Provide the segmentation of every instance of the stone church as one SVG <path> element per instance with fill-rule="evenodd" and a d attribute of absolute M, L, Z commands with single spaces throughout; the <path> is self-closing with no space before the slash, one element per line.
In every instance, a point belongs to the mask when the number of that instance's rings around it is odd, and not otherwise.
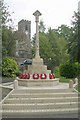
<path fill-rule="evenodd" d="M 26 59 L 31 59 L 32 57 L 32 56 L 31 52 L 32 54 L 31 49 L 31 21 L 27 20 L 27 21 L 23 19 L 22 20 L 18 22 L 18 29 L 19 30 L 15 31 L 14 37 L 15 35 L 16 47 L 16 57 L 18 58 L 18 62 L 21 62 L 25 60 Z"/>

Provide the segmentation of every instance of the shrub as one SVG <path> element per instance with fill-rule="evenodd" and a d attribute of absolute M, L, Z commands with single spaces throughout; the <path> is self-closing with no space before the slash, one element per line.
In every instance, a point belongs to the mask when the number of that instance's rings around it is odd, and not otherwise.
<path fill-rule="evenodd" d="M 80 63 L 76 62 L 75 64 L 76 64 L 78 70 L 77 71 L 77 76 L 80 76 Z"/>
<path fill-rule="evenodd" d="M 75 63 L 66 62 L 65 64 L 61 64 L 60 67 L 60 75 L 67 78 L 74 78 L 78 76 L 78 65 Z"/>
<path fill-rule="evenodd" d="M 5 57 L 4 59 L 3 57 L 2 66 L 2 75 L 8 77 L 15 77 L 17 72 L 18 72 L 18 66 L 15 60 L 9 57 Z"/>
<path fill-rule="evenodd" d="M 18 76 L 18 78 L 20 74 L 20 70 L 17 70 L 16 72 L 16 76 Z"/>
<path fill-rule="evenodd" d="M 54 73 L 56 77 L 60 77 L 60 73 L 59 68 L 58 66 L 54 68 Z"/>

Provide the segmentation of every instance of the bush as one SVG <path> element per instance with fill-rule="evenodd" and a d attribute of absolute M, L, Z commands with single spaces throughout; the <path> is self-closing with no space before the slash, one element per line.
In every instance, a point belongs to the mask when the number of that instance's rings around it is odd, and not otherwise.
<path fill-rule="evenodd" d="M 80 75 L 80 63 L 76 62 L 75 64 L 76 64 L 78 70 L 77 73 L 78 78 Z"/>
<path fill-rule="evenodd" d="M 17 72 L 16 70 L 16 76 L 18 76 L 19 78 L 20 73 L 19 69 Z"/>
<path fill-rule="evenodd" d="M 78 76 L 78 64 L 74 63 L 66 62 L 65 64 L 61 64 L 60 67 L 60 75 L 67 78 L 74 78 Z"/>
<path fill-rule="evenodd" d="M 15 77 L 16 75 L 19 70 L 18 71 L 18 66 L 15 60 L 9 57 L 5 57 L 2 62 L 2 76 L 9 77 Z"/>
<path fill-rule="evenodd" d="M 56 77 L 60 77 L 60 73 L 59 68 L 58 66 L 54 68 L 54 73 Z"/>

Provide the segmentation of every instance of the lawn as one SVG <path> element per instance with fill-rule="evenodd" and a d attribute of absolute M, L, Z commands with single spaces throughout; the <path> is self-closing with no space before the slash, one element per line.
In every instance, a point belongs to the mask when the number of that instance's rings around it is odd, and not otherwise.
<path fill-rule="evenodd" d="M 59 79 L 60 77 L 60 82 L 66 83 L 70 83 L 68 82 L 72 79 L 68 79 L 64 77 L 60 76 Z"/>
<path fill-rule="evenodd" d="M 60 75 L 59 70 L 59 68 L 57 68 L 54 72 L 56 78 L 60 78 L 60 82 L 66 83 L 70 83 L 68 82 L 72 79 L 69 79 Z"/>

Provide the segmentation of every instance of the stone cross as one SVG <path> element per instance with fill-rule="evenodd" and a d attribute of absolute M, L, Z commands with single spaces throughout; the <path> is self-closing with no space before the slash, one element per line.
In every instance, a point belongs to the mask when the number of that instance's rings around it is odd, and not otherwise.
<path fill-rule="evenodd" d="M 36 28 L 36 53 L 35 57 L 40 57 L 39 54 L 39 28 L 38 24 L 39 20 L 39 17 L 41 14 L 38 10 L 32 14 L 35 16 Z"/>

